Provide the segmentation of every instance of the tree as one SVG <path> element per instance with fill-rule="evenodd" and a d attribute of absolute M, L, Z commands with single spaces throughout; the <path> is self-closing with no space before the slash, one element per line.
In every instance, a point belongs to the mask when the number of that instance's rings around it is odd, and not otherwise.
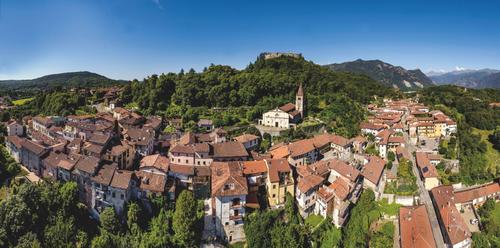
<path fill-rule="evenodd" d="M 298 224 L 286 224 L 282 223 L 277 225 L 273 228 L 271 232 L 272 240 L 273 247 L 280 248 L 296 248 L 309 247 L 308 236 L 308 231 L 306 226 L 302 226 Z"/>
<path fill-rule="evenodd" d="M 54 221 L 50 224 L 46 226 L 44 234 L 44 245 L 47 247 L 73 247 L 74 242 L 74 238 L 76 234 L 76 230 L 74 224 L 74 220 L 71 216 L 69 219 L 62 216 L 62 214 L 59 214 Z"/>
<path fill-rule="evenodd" d="M 194 198 L 193 193 L 187 190 L 183 190 L 180 194 L 176 202 L 175 210 L 173 218 L 173 224 L 174 238 L 179 245 L 186 247 L 192 247 L 196 246 L 200 237 L 199 232 L 199 221 L 197 213 L 197 203 Z"/>
<path fill-rule="evenodd" d="M 288 219 L 288 223 L 293 224 L 300 224 L 301 222 L 301 218 L 299 215 L 295 201 L 294 197 L 288 192 L 286 192 L 286 194 L 285 199 L 286 197 L 285 206 L 285 211 L 287 219 Z"/>
<path fill-rule="evenodd" d="M 35 234 L 31 232 L 28 232 L 28 233 L 20 237 L 16 246 L 16 248 L 40 248 L 42 247 Z"/>
<path fill-rule="evenodd" d="M 101 226 L 104 230 L 113 234 L 116 234 L 120 232 L 121 228 L 121 224 L 115 211 L 113 207 L 107 207 L 101 212 L 100 217 L 100 222 Z"/>
<path fill-rule="evenodd" d="M 142 242 L 143 247 L 153 248 L 168 247 L 171 243 L 171 236 L 169 232 L 170 226 L 171 221 L 166 211 L 162 209 L 158 215 L 151 220 L 150 227 L 150 231 L 147 233 L 145 233 Z"/>
<path fill-rule="evenodd" d="M 249 248 L 272 247 L 272 242 L 271 235 L 269 235 L 269 231 L 272 230 L 275 223 L 281 213 L 281 210 L 270 210 L 265 212 L 257 211 L 250 214 L 245 217 L 245 223 L 244 228 L 247 244 Z"/>
<path fill-rule="evenodd" d="M 375 204 L 375 197 L 373 191 L 368 189 L 363 191 L 355 207 L 351 211 L 351 217 L 344 230 L 342 243 L 344 247 L 348 248 L 365 247 L 368 241 L 369 228 L 372 222 L 376 220 L 380 215 Z"/>
<path fill-rule="evenodd" d="M 395 160 L 395 156 L 394 152 L 390 151 L 387 153 L 387 157 L 390 162 L 396 161 Z"/>

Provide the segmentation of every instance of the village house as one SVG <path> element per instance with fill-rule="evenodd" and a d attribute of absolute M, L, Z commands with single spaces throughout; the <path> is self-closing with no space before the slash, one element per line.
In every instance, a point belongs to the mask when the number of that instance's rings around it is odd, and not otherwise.
<path fill-rule="evenodd" d="M 138 155 L 143 156 L 152 155 L 154 148 L 154 130 L 147 128 L 138 129 L 140 128 L 131 128 L 124 131 L 124 137 L 134 149 Z"/>
<path fill-rule="evenodd" d="M 385 126 L 381 124 L 376 124 L 363 122 L 363 123 L 360 124 L 361 133 L 364 134 L 370 134 L 374 136 L 375 136 L 380 132 L 385 129 Z"/>
<path fill-rule="evenodd" d="M 119 169 L 123 170 L 124 169 L 131 169 L 133 165 L 136 155 L 136 153 L 132 146 L 130 145 L 125 141 L 121 141 L 120 144 L 115 145 L 110 148 L 112 149 L 107 150 L 105 154 L 105 160 L 116 163 L 117 164 Z"/>
<path fill-rule="evenodd" d="M 112 178 L 111 183 L 108 188 L 110 194 L 109 201 L 114 208 L 119 214 L 124 213 L 126 205 L 128 202 L 135 198 L 135 194 L 134 193 L 136 189 L 137 185 L 134 172 L 125 170 L 115 170 L 114 174 Z"/>
<path fill-rule="evenodd" d="M 455 193 L 455 203 L 458 207 L 462 207 L 468 204 L 471 204 L 476 207 L 480 207 L 487 199 L 493 199 L 496 201 L 500 201 L 500 185 L 498 179 L 493 182 L 478 186 L 470 188 L 459 190 L 455 190 L 454 195 Z"/>
<path fill-rule="evenodd" d="M 168 157 L 160 155 L 161 154 L 153 154 L 155 155 L 150 155 L 145 157 L 141 159 L 140 163 L 139 170 L 143 171 L 162 175 L 166 175 L 168 174 L 170 161 L 169 161 Z"/>
<path fill-rule="evenodd" d="M 328 186 L 324 186 L 320 188 L 317 192 L 317 196 L 316 203 L 314 211 L 315 214 L 323 216 L 325 218 L 329 217 L 332 218 L 332 223 L 337 227 L 341 227 L 349 215 L 350 205 L 351 205 L 349 201 L 347 201 L 349 195 L 352 189 L 348 182 L 341 178 L 337 178 Z"/>
<path fill-rule="evenodd" d="M 233 141 L 228 141 L 230 142 L 216 143 L 212 145 L 213 149 L 213 160 L 222 162 L 223 161 L 245 161 L 249 159 L 249 154 L 245 148 L 241 143 Z"/>
<path fill-rule="evenodd" d="M 232 138 L 236 141 L 242 144 L 247 150 L 251 150 L 259 146 L 259 136 L 254 135 L 250 134 L 243 134 Z"/>
<path fill-rule="evenodd" d="M 416 163 L 420 173 L 420 176 L 424 182 L 425 188 L 427 190 L 429 190 L 440 185 L 438 172 L 434 165 L 432 165 L 430 161 L 428 155 L 430 154 L 423 152 L 416 152 Z"/>
<path fill-rule="evenodd" d="M 212 131 L 214 128 L 213 121 L 208 119 L 200 119 L 197 124 L 198 128 L 199 128 L 206 131 Z"/>
<path fill-rule="evenodd" d="M 286 159 L 271 159 L 269 160 L 264 160 L 265 164 L 267 168 L 267 177 L 266 184 L 268 203 L 271 208 L 282 206 L 285 202 L 286 198 L 286 192 L 290 193 L 293 198 L 294 194 L 294 180 L 292 172 L 290 165 Z"/>
<path fill-rule="evenodd" d="M 20 157 L 21 157 L 21 153 L 23 138 L 21 138 L 18 136 L 7 136 L 5 140 L 6 148 L 6 149 L 11 156 L 12 156 L 17 163 L 21 162 Z"/>
<path fill-rule="evenodd" d="M 342 159 L 346 159 L 350 156 L 351 152 L 352 144 L 350 140 L 344 137 L 336 135 L 332 135 L 331 146 L 333 153 L 334 157 Z"/>
<path fill-rule="evenodd" d="M 296 94 L 295 104 L 291 103 L 288 103 L 282 106 L 269 111 L 263 114 L 262 120 L 259 120 L 259 125 L 284 129 L 287 129 L 294 125 L 298 124 L 305 116 L 305 104 L 304 93 L 303 88 L 301 83 Z"/>
<path fill-rule="evenodd" d="M 403 248 L 436 248 L 437 246 L 434 237 L 429 219 L 428 213 L 425 205 L 420 205 L 416 206 L 403 206 L 399 208 L 399 215 L 400 247 Z"/>
<path fill-rule="evenodd" d="M 446 186 L 442 185 L 431 189 L 431 193 L 433 200 L 434 207 L 436 211 L 441 230 L 443 234 L 445 242 L 448 247 L 459 248 L 466 248 L 471 247 L 472 243 L 471 234 L 466 224 L 462 218 L 455 204 L 455 194 L 452 186 Z"/>
<path fill-rule="evenodd" d="M 10 120 L 12 121 L 7 122 L 6 127 L 7 132 L 7 136 L 21 136 L 24 134 L 24 130 L 23 126 L 16 121 L 14 120 Z"/>
<path fill-rule="evenodd" d="M 80 159 L 76 163 L 72 172 L 72 179 L 77 182 L 79 190 L 79 197 L 80 201 L 84 202 L 88 207 L 92 208 L 92 183 L 91 179 L 97 172 L 100 167 L 100 163 L 101 163 L 100 159 L 92 156 L 85 156 Z"/>
<path fill-rule="evenodd" d="M 48 117 L 37 116 L 32 119 L 32 126 L 33 130 L 34 130 L 41 133 L 46 136 L 49 136 L 49 128 L 53 125 L 55 125 L 55 123 L 52 119 Z"/>
<path fill-rule="evenodd" d="M 304 165 L 316 162 L 318 159 L 318 151 L 314 145 L 312 139 L 304 139 L 306 140 L 301 140 L 291 143 L 287 146 L 289 153 L 288 160 L 292 166 L 297 166 Z"/>
<path fill-rule="evenodd" d="M 113 205 L 110 201 L 111 193 L 109 189 L 113 176 L 117 168 L 117 164 L 105 164 L 101 166 L 101 167 L 94 176 L 91 177 L 91 196 L 92 194 L 91 202 L 91 206 L 94 214 L 99 215 L 105 208 L 109 207 L 113 207 Z"/>
<path fill-rule="evenodd" d="M 243 227 L 244 224 L 243 219 L 245 212 L 246 197 L 248 194 L 248 187 L 246 178 L 243 175 L 242 169 L 239 162 L 215 162 L 211 164 L 212 188 L 211 186 L 212 204 L 212 215 L 214 219 L 216 232 L 217 236 L 218 236 L 230 243 L 242 241 L 245 239 L 245 235 Z"/>
<path fill-rule="evenodd" d="M 40 176 L 41 174 L 42 159 L 49 151 L 49 149 L 45 147 L 30 140 L 24 139 L 21 144 L 21 148 L 20 159 L 21 163 L 30 171 L 35 173 L 35 174 Z"/>
<path fill-rule="evenodd" d="M 317 175 L 311 174 L 299 179 L 296 188 L 296 192 L 295 196 L 296 200 L 299 210 L 299 212 L 303 218 L 305 218 L 314 212 L 316 201 L 316 194 L 319 189 L 323 184 L 324 178 Z"/>
<path fill-rule="evenodd" d="M 138 187 L 137 198 L 143 202 L 149 208 L 151 208 L 150 204 L 150 197 L 153 197 L 165 195 L 167 196 L 169 200 L 175 200 L 175 186 L 173 181 L 169 180 L 167 176 L 159 173 L 155 173 L 147 170 L 148 169 L 141 169 L 135 172 L 138 182 Z M 151 212 L 151 209 L 147 210 Z"/>
<path fill-rule="evenodd" d="M 374 192 L 377 199 L 383 192 L 384 180 L 382 176 L 386 162 L 386 161 L 379 157 L 375 156 L 370 156 L 369 161 L 363 168 L 361 173 L 364 178 L 363 182 L 364 188 L 370 189 Z"/>

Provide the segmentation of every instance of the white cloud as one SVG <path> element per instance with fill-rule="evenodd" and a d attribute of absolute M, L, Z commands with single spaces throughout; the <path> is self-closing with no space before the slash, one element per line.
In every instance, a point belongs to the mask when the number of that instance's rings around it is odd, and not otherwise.
<path fill-rule="evenodd" d="M 161 0 L 152 0 L 155 5 L 158 5 L 156 6 L 160 9 L 163 9 L 163 7 L 161 3 Z"/>
<path fill-rule="evenodd" d="M 464 67 L 456 66 L 455 69 L 455 71 L 461 71 L 468 70 Z"/>

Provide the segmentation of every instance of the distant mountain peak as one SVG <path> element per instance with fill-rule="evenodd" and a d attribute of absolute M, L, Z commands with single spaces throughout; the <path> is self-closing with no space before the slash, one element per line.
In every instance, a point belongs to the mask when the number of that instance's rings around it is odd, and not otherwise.
<path fill-rule="evenodd" d="M 428 73 L 427 74 L 435 83 L 440 84 L 451 84 L 471 88 L 500 88 L 500 77 L 495 74 L 500 74 L 500 70 L 490 69 L 467 69 L 463 67 L 456 67 L 455 70 L 443 73 L 438 74 Z"/>
<path fill-rule="evenodd" d="M 430 79 L 419 69 L 408 70 L 400 66 L 396 66 L 380 60 L 366 60 L 358 59 L 354 61 L 336 64 L 324 65 L 328 68 L 334 71 L 344 71 L 366 75 L 374 79 L 387 86 L 397 88 L 403 90 L 413 90 L 424 87 L 433 85 L 432 80 Z"/>

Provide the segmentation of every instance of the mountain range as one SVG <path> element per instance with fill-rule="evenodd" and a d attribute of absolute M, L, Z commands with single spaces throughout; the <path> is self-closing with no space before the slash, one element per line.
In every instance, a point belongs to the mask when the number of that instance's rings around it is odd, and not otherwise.
<path fill-rule="evenodd" d="M 490 69 L 470 70 L 472 69 L 462 69 L 444 73 L 428 72 L 427 75 L 437 84 L 451 84 L 471 88 L 500 88 L 500 70 Z"/>
<path fill-rule="evenodd" d="M 431 79 L 425 75 L 420 69 L 408 70 L 400 66 L 395 66 L 380 60 L 363 60 L 359 59 L 354 61 L 336 64 L 329 64 L 324 66 L 334 71 L 343 71 L 367 75 L 368 76 L 387 86 L 397 88 L 404 91 L 410 91 L 425 87 L 434 85 Z"/>
<path fill-rule="evenodd" d="M 118 80 L 110 79 L 104 76 L 94 73 L 86 71 L 79 72 L 70 72 L 55 74 L 48 75 L 33 79 L 19 80 L 0 80 L 0 86 L 4 89 L 16 90 L 21 89 L 37 89 L 57 87 L 88 87 L 103 86 L 115 84 L 120 84 L 126 82 L 122 80 Z"/>

